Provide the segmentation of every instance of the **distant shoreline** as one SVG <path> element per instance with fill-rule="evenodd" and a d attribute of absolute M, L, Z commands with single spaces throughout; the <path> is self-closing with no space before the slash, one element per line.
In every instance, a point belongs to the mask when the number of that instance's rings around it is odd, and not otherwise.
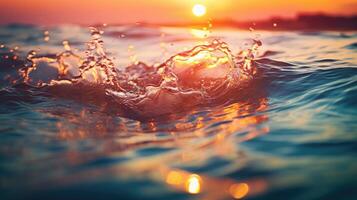
<path fill-rule="evenodd" d="M 318 31 L 322 30 L 329 31 L 352 31 L 357 30 L 357 14 L 352 16 L 336 16 L 324 14 L 298 14 L 295 18 L 291 18 L 273 17 L 269 19 L 265 20 L 236 21 L 231 19 L 213 20 L 212 23 L 214 27 L 228 27 L 244 29 L 266 30 L 273 31 L 280 31 L 289 30 L 293 31 L 297 30 L 302 31 Z M 175 24 L 155 24 L 161 26 L 172 26 L 176 27 L 187 26 L 201 26 L 205 25 L 202 23 L 184 24 Z"/>
<path fill-rule="evenodd" d="M 349 16 L 334 15 L 319 13 L 301 13 L 293 18 L 273 17 L 263 20 L 258 20 L 238 21 L 231 19 L 218 19 L 210 21 L 214 28 L 235 28 L 245 30 L 253 29 L 256 30 L 279 31 L 357 31 L 357 14 Z M 129 23 L 111 23 L 110 26 L 137 26 L 156 27 L 160 26 L 171 27 L 179 27 L 202 28 L 208 26 L 208 21 L 202 21 L 190 23 L 181 22 L 173 23 L 151 23 L 145 22 Z M 54 26 L 59 24 L 46 25 L 19 23 L 10 23 L 8 24 L 1 24 L 0 26 Z M 83 26 L 88 26 L 103 27 L 103 23 L 96 23 L 91 25 L 87 24 L 63 23 L 66 24 L 71 24 Z"/>

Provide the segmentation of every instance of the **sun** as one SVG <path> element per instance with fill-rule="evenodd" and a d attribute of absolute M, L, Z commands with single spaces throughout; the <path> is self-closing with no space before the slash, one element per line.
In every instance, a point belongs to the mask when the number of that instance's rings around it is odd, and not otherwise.
<path fill-rule="evenodd" d="M 200 17 L 205 15 L 206 13 L 206 7 L 204 5 L 200 4 L 195 4 L 192 9 L 192 12 L 195 16 Z"/>

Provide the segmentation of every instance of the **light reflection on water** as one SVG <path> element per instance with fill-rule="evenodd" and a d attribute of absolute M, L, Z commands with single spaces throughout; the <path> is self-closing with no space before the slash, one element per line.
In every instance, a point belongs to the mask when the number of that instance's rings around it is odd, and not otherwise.
<path fill-rule="evenodd" d="M 261 53 L 266 55 L 257 59 L 263 78 L 259 84 L 253 83 L 244 91 L 236 91 L 239 98 L 225 104 L 194 109 L 182 114 L 171 114 L 160 120 L 140 121 L 120 117 L 108 111 L 108 105 L 76 101 L 38 94 L 43 92 L 22 88 L 1 90 L 0 126 L 1 130 L 0 151 L 0 188 L 7 191 L 1 194 L 9 198 L 27 199 L 32 196 L 45 198 L 54 195 L 65 198 L 79 191 L 82 198 L 93 199 L 105 193 L 109 199 L 125 196 L 129 199 L 236 199 L 253 198 L 275 199 L 279 197 L 286 199 L 320 199 L 354 195 L 352 188 L 355 183 L 356 167 L 354 163 L 356 152 L 355 119 L 356 79 L 355 32 L 343 37 L 338 33 L 331 32 L 311 34 L 284 32 L 261 32 L 262 48 Z M 116 57 L 115 62 L 125 66 L 140 60 L 150 63 L 160 63 L 185 48 L 203 43 L 202 39 L 191 30 L 177 28 L 113 27 L 108 26 L 104 36 L 109 52 Z M 19 46 L 19 51 L 23 53 L 40 45 L 43 54 L 57 52 L 63 40 L 69 41 L 68 48 L 75 49 L 88 39 L 86 29 L 81 27 L 60 27 L 45 34 L 49 41 L 44 44 L 26 39 L 25 35 L 39 30 L 39 40 L 43 40 L 43 30 L 37 27 L 24 28 L 8 27 L 14 38 L 0 38 L 1 42 L 6 39 L 6 46 Z M 234 30 L 222 30 L 211 33 L 209 37 L 219 36 L 232 47 L 233 52 L 237 53 L 251 33 Z M 16 38 L 18 30 L 24 33 Z M 3 66 L 8 66 L 5 61 L 1 60 Z M 3 69 L 1 76 L 8 73 Z M 2 86 L 8 83 L 1 82 Z M 120 36 L 125 32 L 125 37 Z"/>
<path fill-rule="evenodd" d="M 116 167 L 90 169 L 90 178 L 114 173 L 123 178 L 122 173 L 127 177 L 136 176 L 141 173 L 151 179 L 166 183 L 175 190 L 186 192 L 190 194 L 201 194 L 208 199 L 222 199 L 230 196 L 239 199 L 248 195 L 248 186 L 256 189 L 250 189 L 249 195 L 255 195 L 266 191 L 267 183 L 263 180 L 246 180 L 241 184 L 231 179 L 211 177 L 203 174 L 196 174 L 180 169 L 176 169 L 174 165 L 183 165 L 197 163 L 203 163 L 212 156 L 235 158 L 236 150 L 236 144 L 269 132 L 269 126 L 258 127 L 257 125 L 268 120 L 268 116 L 264 114 L 255 114 L 267 110 L 267 99 L 263 97 L 251 102 L 240 102 L 229 105 L 224 108 L 207 111 L 194 111 L 183 118 L 173 117 L 168 127 L 166 123 L 153 121 L 147 122 L 141 122 L 122 118 L 118 121 L 117 116 L 109 116 L 94 112 L 90 109 L 83 109 L 78 112 L 71 112 L 67 110 L 52 108 L 39 111 L 50 118 L 66 117 L 55 123 L 57 132 L 51 140 L 56 140 L 75 145 L 73 151 L 62 153 L 56 153 L 55 157 L 51 156 L 42 161 L 29 159 L 26 163 L 31 164 L 35 162 L 55 162 L 57 166 L 53 169 L 58 174 L 63 162 L 70 166 L 82 166 L 93 160 L 110 155 L 117 157 L 135 157 L 120 163 Z M 86 139 L 105 140 L 104 144 L 97 146 L 98 150 L 86 153 L 76 147 L 76 143 Z M 156 148 L 163 153 L 136 155 L 138 150 Z M 60 184 L 77 181 L 70 176 L 68 181 L 65 175 Z M 87 179 L 85 175 L 79 175 L 79 179 Z M 191 120 L 192 116 L 197 116 L 196 120 Z M 43 174 L 39 180 L 41 185 Z"/>

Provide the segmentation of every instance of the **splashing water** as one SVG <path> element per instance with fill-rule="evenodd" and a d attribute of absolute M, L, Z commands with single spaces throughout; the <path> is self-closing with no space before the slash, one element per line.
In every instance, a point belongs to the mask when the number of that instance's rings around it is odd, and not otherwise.
<path fill-rule="evenodd" d="M 95 28 L 90 28 L 75 26 L 42 27 L 19 25 L 0 26 L 0 146 L 0 199 L 64 199 L 73 198 L 74 193 L 81 199 L 97 199 L 104 196 L 108 199 L 275 199 L 327 199 L 355 196 L 356 175 L 355 164 L 357 138 L 355 133 L 356 123 L 356 33 L 320 32 L 313 33 L 297 32 L 263 32 L 259 38 L 265 42 L 263 46 L 257 38 L 251 39 L 252 32 L 233 29 L 218 29 L 208 34 L 209 30 L 179 28 L 140 26 L 104 26 L 105 33 Z M 247 47 L 239 48 L 247 42 Z"/>
<path fill-rule="evenodd" d="M 243 57 L 237 62 L 226 43 L 214 39 L 210 44 L 197 46 L 192 49 L 173 56 L 163 63 L 157 66 L 151 66 L 141 62 L 136 63 L 123 69 L 116 67 L 106 51 L 101 36 L 102 32 L 91 26 L 91 39 L 87 44 L 87 49 L 83 58 L 72 51 L 68 41 L 63 42 L 65 51 L 53 57 L 43 56 L 36 56 L 36 51 L 30 51 L 27 57 L 28 64 L 20 70 L 24 83 L 37 87 L 44 87 L 57 94 L 59 88 L 66 87 L 64 90 L 71 90 L 67 87 L 94 87 L 99 88 L 116 103 L 111 106 L 123 111 L 124 116 L 133 116 L 141 118 L 152 118 L 173 113 L 180 113 L 199 105 L 204 106 L 214 103 L 218 100 L 229 99 L 230 93 L 236 92 L 253 79 L 257 72 L 257 67 L 253 64 L 254 56 L 262 42 L 254 40 L 253 47 L 242 52 Z M 36 74 L 41 74 L 45 70 L 52 70 L 52 78 L 36 77 Z M 50 73 L 45 73 L 47 77 Z"/>

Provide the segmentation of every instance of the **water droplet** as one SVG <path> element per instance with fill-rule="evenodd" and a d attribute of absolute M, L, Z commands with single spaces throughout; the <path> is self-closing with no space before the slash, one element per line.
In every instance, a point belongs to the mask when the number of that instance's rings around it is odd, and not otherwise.
<path fill-rule="evenodd" d="M 67 42 L 66 40 L 62 42 L 63 46 L 66 51 L 71 51 L 71 48 L 68 41 Z"/>
<path fill-rule="evenodd" d="M 49 34 L 49 30 L 48 32 L 47 30 L 43 32 L 44 36 L 44 41 L 47 42 L 50 40 Z"/>

